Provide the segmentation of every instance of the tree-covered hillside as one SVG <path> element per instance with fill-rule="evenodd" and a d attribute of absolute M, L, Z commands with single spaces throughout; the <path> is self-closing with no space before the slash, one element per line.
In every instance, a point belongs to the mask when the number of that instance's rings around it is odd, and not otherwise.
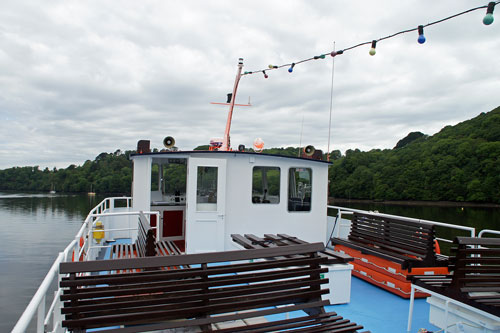
<path fill-rule="evenodd" d="M 82 166 L 71 165 L 65 169 L 56 169 L 50 170 L 47 168 L 40 170 L 38 166 L 18 167 L 0 170 L 0 190 L 27 191 L 47 191 L 54 190 L 58 192 L 89 192 L 90 190 L 101 193 L 130 193 L 131 189 L 132 173 L 132 165 L 129 159 L 130 150 L 124 153 L 117 151 L 114 153 L 102 153 L 97 156 L 94 161 L 87 160 Z"/>
<path fill-rule="evenodd" d="M 394 149 L 363 151 L 349 149 L 343 157 L 337 149 L 330 154 L 333 164 L 330 168 L 329 178 L 330 196 L 340 198 L 384 200 L 428 200 L 463 201 L 500 203 L 500 107 L 488 113 L 483 113 L 472 119 L 453 126 L 447 126 L 431 137 L 419 132 L 413 132 L 398 142 Z M 59 192 L 87 192 L 91 190 L 100 193 L 131 193 L 132 166 L 129 157 L 131 151 L 114 153 L 101 153 L 92 161 L 88 160 L 81 166 L 71 165 L 65 169 L 41 170 L 37 167 L 17 167 L 0 170 L 0 190 L 27 191 L 49 191 L 53 189 Z M 295 147 L 265 149 L 263 153 L 298 156 L 299 148 Z M 208 149 L 208 146 L 200 146 L 195 149 Z"/>
<path fill-rule="evenodd" d="M 372 199 L 379 200 L 436 200 L 486 202 L 500 203 L 500 106 L 489 113 L 483 113 L 472 119 L 453 126 L 447 126 L 434 136 L 416 135 L 407 143 L 397 145 L 393 150 L 374 150 L 367 152 L 357 150 L 348 150 L 344 156 L 334 162 L 330 170 L 330 196 L 340 198 Z"/>

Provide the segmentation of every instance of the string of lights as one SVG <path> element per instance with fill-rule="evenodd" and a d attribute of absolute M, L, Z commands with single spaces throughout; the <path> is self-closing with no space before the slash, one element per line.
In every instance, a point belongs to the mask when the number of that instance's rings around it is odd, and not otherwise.
<path fill-rule="evenodd" d="M 485 5 L 469 9 L 433 22 L 418 26 L 418 27 L 400 31 L 384 37 L 370 41 L 364 42 L 336 51 L 335 50 L 305 59 L 281 65 L 275 65 L 271 64 L 265 69 L 253 71 L 245 71 L 242 75 L 248 75 L 258 73 L 262 73 L 267 80 L 268 76 L 266 72 L 286 67 L 288 67 L 288 72 L 292 73 L 296 65 L 313 60 L 324 59 L 329 55 L 333 57 L 344 54 L 346 52 L 365 45 L 371 45 L 369 53 L 373 57 L 376 53 L 377 43 L 395 37 L 399 35 L 416 31 L 418 32 L 418 37 L 417 42 L 421 44 L 425 43 L 426 39 L 424 35 L 424 28 L 430 26 L 435 25 L 468 13 L 478 10 L 486 8 L 486 14 L 483 19 L 483 24 L 488 25 L 492 24 L 494 20 L 493 13 L 495 7 L 500 1 L 493 1 Z"/>

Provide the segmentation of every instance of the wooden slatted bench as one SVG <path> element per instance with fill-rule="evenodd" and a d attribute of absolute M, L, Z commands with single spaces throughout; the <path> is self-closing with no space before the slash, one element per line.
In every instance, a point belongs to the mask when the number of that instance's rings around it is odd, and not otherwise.
<path fill-rule="evenodd" d="M 398 219 L 382 217 L 377 215 L 354 213 L 351 223 L 351 229 L 347 239 L 335 238 L 331 239 L 332 243 L 344 246 L 400 264 L 402 269 L 408 269 L 410 272 L 413 267 L 438 267 L 447 266 L 448 262 L 447 257 L 435 253 L 435 233 L 433 225 L 420 222 L 403 221 Z"/>
<path fill-rule="evenodd" d="M 178 255 L 182 255 L 183 253 L 175 243 L 175 241 L 167 240 L 163 240 L 155 243 L 156 255 L 159 256 L 167 256 Z M 187 265 L 183 265 L 182 267 L 184 268 L 188 268 L 191 266 Z M 176 266 L 171 268 L 175 269 L 180 268 Z"/>
<path fill-rule="evenodd" d="M 264 238 L 257 237 L 256 235 L 250 234 L 241 235 L 239 234 L 232 234 L 231 236 L 233 241 L 246 249 L 254 249 L 276 247 L 303 244 L 307 244 L 307 242 L 296 237 L 285 234 L 264 234 Z M 319 252 L 320 256 L 327 258 L 326 264 L 342 264 L 350 262 L 354 260 L 354 258 L 344 253 L 324 248 L 324 250 Z"/>
<path fill-rule="evenodd" d="M 156 256 L 156 237 L 154 229 L 150 225 L 145 215 L 141 213 L 138 220 L 138 231 L 137 238 L 135 242 L 131 244 L 114 244 L 112 247 L 112 258 L 116 259 L 120 259 L 141 257 Z"/>
<path fill-rule="evenodd" d="M 300 332 L 356 332 L 363 327 L 332 313 L 325 313 L 324 306 L 330 303 L 320 298 L 329 291 L 320 287 L 329 281 L 319 276 L 326 270 L 320 267 L 328 260 L 317 253 L 325 249 L 321 242 L 272 248 L 170 256 L 127 259 L 60 263 L 60 274 L 68 274 L 60 282 L 63 292 L 60 298 L 64 305 L 62 312 L 65 317 L 61 325 L 71 331 L 80 332 L 93 328 L 105 329 L 110 332 L 139 332 L 180 328 L 198 328 L 204 331 L 218 330 L 222 332 L 268 332 L 280 330 L 294 330 L 301 328 Z M 302 309 L 307 315 L 296 318 L 267 322 L 262 316 L 289 312 Z M 162 270 L 161 268 L 186 265 L 192 267 L 173 270 Z M 126 270 L 134 272 L 124 274 L 108 273 Z M 271 260 L 254 260 L 261 258 L 275 258 Z M 94 272 L 102 272 L 95 276 Z"/>
<path fill-rule="evenodd" d="M 454 241 L 455 246 L 452 250 L 455 254 L 450 259 L 450 264 L 449 269 L 453 274 L 431 276 L 419 275 L 408 277 L 414 285 L 424 288 L 433 292 L 455 300 L 491 314 L 500 318 L 500 238 L 489 238 L 457 237 Z"/>

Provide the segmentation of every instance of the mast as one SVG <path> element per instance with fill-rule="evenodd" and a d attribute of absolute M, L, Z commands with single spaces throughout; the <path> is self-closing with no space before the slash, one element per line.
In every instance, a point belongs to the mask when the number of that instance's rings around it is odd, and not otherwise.
<path fill-rule="evenodd" d="M 230 130 L 233 111 L 235 103 L 236 95 L 238 86 L 241 76 L 241 74 L 243 66 L 243 58 L 239 58 L 238 67 L 232 94 L 228 116 L 226 124 L 225 132 L 223 140 L 222 147 L 219 149 L 222 151 L 229 151 L 230 149 Z"/>

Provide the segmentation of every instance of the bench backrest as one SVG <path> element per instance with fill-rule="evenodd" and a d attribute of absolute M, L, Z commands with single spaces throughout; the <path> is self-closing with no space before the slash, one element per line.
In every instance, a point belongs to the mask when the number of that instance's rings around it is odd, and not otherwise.
<path fill-rule="evenodd" d="M 500 292 L 500 238 L 485 238 L 457 237 L 454 242 L 458 246 L 451 251 L 455 252 L 455 256 L 450 258 L 450 271 L 454 271 L 450 288 L 463 292 Z"/>
<path fill-rule="evenodd" d="M 435 237 L 434 225 L 420 222 L 405 221 L 373 215 L 358 213 L 354 213 L 351 225 L 351 230 L 348 239 L 371 246 L 373 246 L 402 255 L 417 259 L 429 266 L 433 266 L 436 264 L 435 247 L 434 241 Z"/>
<path fill-rule="evenodd" d="M 139 216 L 138 227 L 138 232 L 137 239 L 135 243 L 137 248 L 138 256 L 143 257 L 152 256 L 156 256 L 156 249 L 155 245 L 156 241 L 156 235 L 155 230 L 151 227 L 149 222 L 145 215 L 141 212 Z"/>
<path fill-rule="evenodd" d="M 330 303 L 321 300 L 322 295 L 328 293 L 328 289 L 321 289 L 321 285 L 328 283 L 328 279 L 321 278 L 321 274 L 328 271 L 320 266 L 326 262 L 326 258 L 318 256 L 317 252 L 324 249 L 323 243 L 313 243 L 264 249 L 183 255 L 176 256 L 61 263 L 60 274 L 70 274 L 59 283 L 64 289 L 61 299 L 64 303 L 63 314 L 67 315 L 62 325 L 73 330 L 119 325 L 156 324 L 170 320 L 167 327 L 164 322 L 162 328 L 173 327 L 183 327 L 200 323 L 219 322 L 224 316 L 213 316 L 243 310 L 246 316 L 252 316 L 251 311 L 271 306 L 284 305 L 273 310 L 279 312 L 301 309 L 315 315 L 324 311 L 322 306 Z M 170 269 L 168 268 L 190 264 L 192 268 L 182 269 Z M 115 274 L 125 270 L 137 271 L 135 273 Z M 260 260 L 264 258 L 279 258 L 281 259 Z"/>

